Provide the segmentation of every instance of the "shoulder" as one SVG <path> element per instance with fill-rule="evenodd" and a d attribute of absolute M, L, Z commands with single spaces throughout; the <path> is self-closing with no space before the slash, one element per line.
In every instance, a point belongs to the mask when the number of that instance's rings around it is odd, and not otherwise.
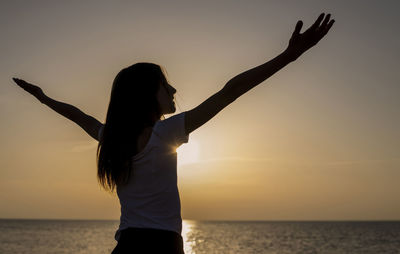
<path fill-rule="evenodd" d="M 176 128 L 183 124 L 184 124 L 185 112 L 181 112 L 183 113 L 176 114 L 165 119 L 157 122 L 156 123 L 155 127 L 160 128 L 168 128 L 166 129 L 172 128 Z"/>

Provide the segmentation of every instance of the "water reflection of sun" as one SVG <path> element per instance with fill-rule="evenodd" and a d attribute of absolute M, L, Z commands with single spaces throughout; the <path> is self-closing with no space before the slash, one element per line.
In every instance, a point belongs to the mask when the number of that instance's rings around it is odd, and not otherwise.
<path fill-rule="evenodd" d="M 182 236 L 184 244 L 184 248 L 185 254 L 195 254 L 195 252 L 193 249 L 193 248 L 196 244 L 196 240 L 193 236 L 192 231 L 196 226 L 196 221 L 187 220 L 183 220 L 182 225 Z"/>
<path fill-rule="evenodd" d="M 178 165 L 180 165 L 196 163 L 199 161 L 199 146 L 195 139 L 190 139 L 189 142 L 182 145 L 176 149 L 178 156 L 177 161 L 178 159 Z"/>

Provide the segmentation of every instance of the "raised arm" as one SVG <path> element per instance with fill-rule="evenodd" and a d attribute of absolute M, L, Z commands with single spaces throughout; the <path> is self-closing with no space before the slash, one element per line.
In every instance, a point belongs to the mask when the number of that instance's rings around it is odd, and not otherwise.
<path fill-rule="evenodd" d="M 322 13 L 311 27 L 307 29 L 304 33 L 300 34 L 300 32 L 302 25 L 302 21 L 298 21 L 287 48 L 284 52 L 271 60 L 263 64 L 242 73 L 229 80 L 225 86 L 221 90 L 193 109 L 189 111 L 185 112 L 185 130 L 187 134 L 193 131 L 208 121 L 224 108 L 242 95 L 268 78 L 288 64 L 294 61 L 306 51 L 318 43 L 327 33 L 335 21 L 330 19 L 330 14 L 326 15 L 325 20 L 321 23 L 324 17 L 324 13 Z"/>
<path fill-rule="evenodd" d="M 41 102 L 60 114 L 74 122 L 84 129 L 93 139 L 99 140 L 98 134 L 100 129 L 103 124 L 93 117 L 84 113 L 76 107 L 69 104 L 57 101 L 45 95 L 40 87 L 36 86 L 25 81 L 17 78 L 13 78 L 14 82 L 22 88 L 34 96 Z"/>

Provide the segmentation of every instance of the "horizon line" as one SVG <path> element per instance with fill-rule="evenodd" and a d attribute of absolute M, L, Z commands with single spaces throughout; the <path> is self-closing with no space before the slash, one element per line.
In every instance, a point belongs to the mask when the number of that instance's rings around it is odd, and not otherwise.
<path fill-rule="evenodd" d="M 303 219 L 305 220 L 299 219 L 267 219 L 269 220 L 263 219 L 182 219 L 182 221 L 187 221 L 210 222 L 386 222 L 400 222 L 400 219 Z M 0 218 L 0 220 L 36 220 L 59 221 L 114 221 L 119 222 L 119 219 L 94 219 L 72 218 Z"/>

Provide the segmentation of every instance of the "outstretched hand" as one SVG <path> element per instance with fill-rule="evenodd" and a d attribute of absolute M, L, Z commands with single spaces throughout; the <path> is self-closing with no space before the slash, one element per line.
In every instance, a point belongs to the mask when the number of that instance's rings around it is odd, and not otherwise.
<path fill-rule="evenodd" d="M 13 78 L 13 81 L 19 86 L 34 96 L 40 101 L 42 101 L 44 94 L 41 88 L 35 85 L 29 83 L 21 79 L 15 78 Z"/>
<path fill-rule="evenodd" d="M 285 51 L 290 57 L 293 61 L 295 60 L 306 51 L 318 43 L 328 32 L 332 26 L 335 20 L 330 20 L 330 14 L 326 15 L 325 20 L 324 17 L 325 13 L 321 13 L 313 25 L 307 29 L 304 33 L 300 34 L 300 31 L 302 27 L 303 23 L 300 19 L 297 23 L 295 29 L 290 39 L 288 47 Z M 321 25 L 322 19 L 323 21 Z"/>

